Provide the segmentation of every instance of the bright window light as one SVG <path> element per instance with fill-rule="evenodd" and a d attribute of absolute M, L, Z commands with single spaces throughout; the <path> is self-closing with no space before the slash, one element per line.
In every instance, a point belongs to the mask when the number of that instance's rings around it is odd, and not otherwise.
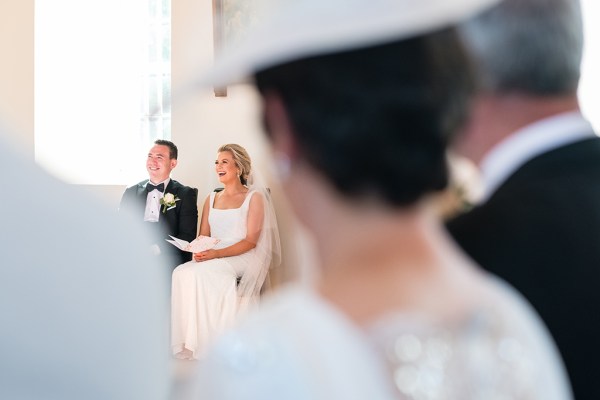
<path fill-rule="evenodd" d="M 155 138 L 170 138 L 170 2 L 166 0 L 36 0 L 35 6 L 35 160 L 54 174 L 68 182 L 78 184 L 129 184 L 145 173 L 144 164 L 139 162 Z"/>
<path fill-rule="evenodd" d="M 582 75 L 580 85 L 579 94 L 582 111 L 586 117 L 590 120 L 596 131 L 600 133 L 600 76 L 597 71 L 600 71 L 600 26 L 598 22 L 600 19 L 600 2 L 597 0 L 581 0 L 584 21 L 585 43 L 582 67 Z"/>

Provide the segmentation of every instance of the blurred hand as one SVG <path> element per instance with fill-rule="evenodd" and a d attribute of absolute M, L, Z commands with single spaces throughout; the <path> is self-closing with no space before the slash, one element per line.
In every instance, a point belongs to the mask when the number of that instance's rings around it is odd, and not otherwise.
<path fill-rule="evenodd" d="M 218 258 L 217 251 L 212 249 L 201 252 L 193 254 L 193 259 L 198 262 L 204 261 L 216 258 Z"/>

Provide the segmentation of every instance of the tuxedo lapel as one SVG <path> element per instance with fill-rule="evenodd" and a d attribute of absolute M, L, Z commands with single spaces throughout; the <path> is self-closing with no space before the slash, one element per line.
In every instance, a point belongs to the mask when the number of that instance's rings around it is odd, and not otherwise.
<path fill-rule="evenodd" d="M 137 196 L 144 198 L 144 201 L 147 196 L 144 196 L 147 194 L 146 189 L 146 185 L 148 182 L 149 181 L 145 181 L 138 184 L 136 189 L 137 191 Z"/>
<path fill-rule="evenodd" d="M 141 182 L 137 185 L 136 190 L 136 197 L 139 203 L 139 207 L 141 211 L 143 217 L 145 213 L 147 198 L 146 184 L 148 183 L 148 180 Z"/>
<path fill-rule="evenodd" d="M 171 179 L 168 184 L 165 190 L 164 194 L 170 193 L 177 197 L 179 189 L 181 185 L 177 182 L 172 179 Z M 176 211 L 177 207 L 177 202 L 175 208 L 172 209 L 165 212 L 162 216 L 163 217 L 167 220 L 168 220 L 170 225 L 174 225 L 171 223 L 176 219 L 177 213 Z"/>
<path fill-rule="evenodd" d="M 178 223 L 178 202 L 175 207 L 169 210 L 165 210 L 163 214 L 161 205 L 160 213 L 159 222 L 161 222 L 164 229 L 166 230 L 167 234 L 173 235 L 176 231 Z M 176 181 L 171 178 L 166 188 L 164 194 L 170 193 L 177 197 L 181 185 Z"/>
<path fill-rule="evenodd" d="M 177 194 L 177 188 L 178 190 L 177 183 L 177 182 L 172 179 L 170 179 L 168 184 L 165 190 L 164 194 L 171 193 L 175 195 Z"/>

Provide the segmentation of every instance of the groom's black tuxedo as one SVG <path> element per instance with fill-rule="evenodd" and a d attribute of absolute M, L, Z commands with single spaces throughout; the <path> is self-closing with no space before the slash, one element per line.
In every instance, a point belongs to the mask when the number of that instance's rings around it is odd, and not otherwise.
<path fill-rule="evenodd" d="M 465 251 L 485 269 L 503 278 L 523 293 L 536 309 L 548 327 L 556 342 L 563 357 L 573 386 L 576 399 L 600 399 L 600 386 L 597 379 L 600 368 L 600 138 L 591 138 L 563 146 L 533 158 L 521 167 L 483 204 L 449 222 L 446 227 Z"/>
<path fill-rule="evenodd" d="M 163 213 L 161 205 L 158 223 L 148 221 L 146 225 L 151 229 L 155 229 L 161 239 L 158 244 L 162 256 L 172 257 L 168 262 L 174 267 L 180 264 L 191 260 L 192 253 L 181 251 L 166 241 L 169 235 L 191 242 L 197 235 L 198 214 L 197 201 L 197 189 L 185 186 L 176 181 L 171 179 L 165 189 L 164 193 L 170 193 L 179 198 L 175 207 L 170 209 Z M 144 218 L 147 196 L 146 186 L 148 179 L 126 189 L 121 199 L 120 210 L 127 210 L 138 215 L 140 219 Z"/>

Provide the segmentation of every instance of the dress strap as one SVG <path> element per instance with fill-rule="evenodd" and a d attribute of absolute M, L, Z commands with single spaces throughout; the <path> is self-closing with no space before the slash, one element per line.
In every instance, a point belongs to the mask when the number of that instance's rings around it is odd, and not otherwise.
<path fill-rule="evenodd" d="M 247 194 L 245 199 L 241 207 L 242 207 L 246 208 L 249 207 L 249 203 L 251 198 L 256 192 L 255 190 L 250 190 Z"/>
<path fill-rule="evenodd" d="M 210 209 L 212 209 L 214 208 L 214 204 L 215 196 L 217 192 L 213 191 L 210 194 L 210 201 L 209 199 L 210 205 Z"/>

